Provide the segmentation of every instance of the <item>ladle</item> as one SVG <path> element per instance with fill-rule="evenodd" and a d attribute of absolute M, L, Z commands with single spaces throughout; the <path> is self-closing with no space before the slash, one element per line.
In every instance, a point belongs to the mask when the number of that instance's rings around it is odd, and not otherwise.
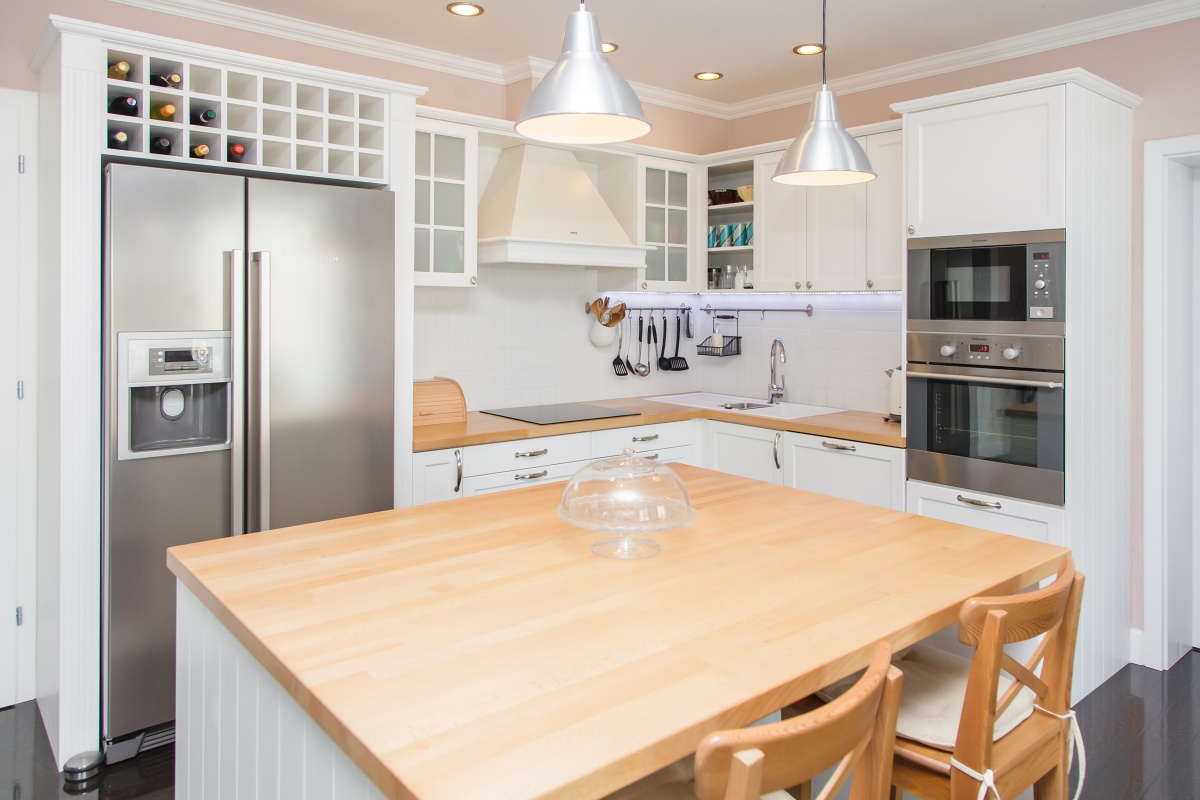
<path fill-rule="evenodd" d="M 642 348 L 644 328 L 644 322 L 643 318 L 639 313 L 639 321 L 638 319 L 639 329 L 638 339 L 639 347 L 639 359 L 638 363 L 634 365 L 633 369 L 636 374 L 641 377 L 645 377 L 649 374 L 650 370 L 649 364 L 643 361 L 643 348 Z"/>

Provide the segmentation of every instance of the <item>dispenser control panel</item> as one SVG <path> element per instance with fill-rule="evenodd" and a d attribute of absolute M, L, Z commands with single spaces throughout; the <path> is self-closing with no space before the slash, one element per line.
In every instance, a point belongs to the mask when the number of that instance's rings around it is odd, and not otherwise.
<path fill-rule="evenodd" d="M 152 376 L 166 375 L 174 373 L 213 373 L 214 352 L 211 346 L 195 346 L 180 348 L 154 348 L 148 352 L 148 373 Z"/>

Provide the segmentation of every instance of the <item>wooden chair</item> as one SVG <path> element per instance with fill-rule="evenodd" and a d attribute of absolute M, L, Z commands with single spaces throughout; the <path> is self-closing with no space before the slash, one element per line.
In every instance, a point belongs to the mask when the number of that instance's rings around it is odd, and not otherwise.
<path fill-rule="evenodd" d="M 1067 556 L 1051 586 L 1012 596 L 971 598 L 959 613 L 959 641 L 976 648 L 972 660 L 942 653 L 933 659 L 918 646 L 895 663 L 906 675 L 906 689 L 899 717 L 892 774 L 893 786 L 928 800 L 971 800 L 1000 797 L 1008 800 L 1032 785 L 1038 800 L 1065 800 L 1068 796 L 1068 773 L 1078 731 L 1070 707 L 1073 664 L 1084 579 Z M 1046 634 L 1025 665 L 1004 652 L 1003 645 L 1028 640 Z M 948 711 L 942 722 L 942 742 L 930 717 L 912 713 L 918 706 L 933 709 L 944 700 Z M 1001 682 L 1001 671 L 1012 677 L 1006 688 Z M 1016 711 L 1021 701 L 1029 704 L 1026 710 Z M 924 732 L 913 734 L 923 721 Z"/>
<path fill-rule="evenodd" d="M 889 791 L 895 721 L 899 705 L 902 678 L 900 672 L 890 665 L 891 649 L 886 643 L 880 643 L 866 672 L 841 698 L 812 712 L 775 723 L 713 733 L 701 743 L 693 759 L 682 760 L 610 796 L 606 800 L 657 800 L 695 798 L 702 800 L 748 800 L 765 795 L 764 800 L 787 800 L 793 796 L 784 789 L 805 784 L 801 798 L 807 800 L 807 782 L 836 762 L 838 768 L 818 799 L 832 798 L 854 770 L 850 790 L 851 800 L 886 800 Z"/>

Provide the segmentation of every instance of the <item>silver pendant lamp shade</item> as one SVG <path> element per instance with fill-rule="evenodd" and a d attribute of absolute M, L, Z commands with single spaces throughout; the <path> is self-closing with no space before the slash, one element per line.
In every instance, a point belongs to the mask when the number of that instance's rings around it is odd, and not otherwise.
<path fill-rule="evenodd" d="M 822 16 L 822 44 L 826 44 L 826 49 L 822 51 L 822 85 L 813 100 L 808 123 L 786 152 L 772 178 L 776 182 L 794 185 L 822 186 L 845 185 L 870 181 L 877 177 L 867 156 L 861 147 L 842 125 L 834 92 L 828 88 L 825 70 L 825 55 L 827 48 L 825 37 L 825 5 L 823 1 Z"/>
<path fill-rule="evenodd" d="M 594 144 L 626 141 L 647 134 L 651 128 L 641 104 L 633 90 L 612 66 L 602 50 L 598 22 L 581 1 L 578 10 L 570 14 L 562 52 L 556 63 L 537 85 L 527 100 L 515 127 L 517 132 L 531 139 L 554 143 L 577 144 Z"/>

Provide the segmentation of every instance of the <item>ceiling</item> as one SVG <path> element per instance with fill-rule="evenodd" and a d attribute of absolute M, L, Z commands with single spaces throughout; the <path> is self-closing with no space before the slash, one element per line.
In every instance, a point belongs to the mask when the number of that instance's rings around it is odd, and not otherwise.
<path fill-rule="evenodd" d="M 786 2 L 707 0 L 592 0 L 586 8 L 597 16 L 603 38 L 621 47 L 609 58 L 628 81 L 723 104 L 734 104 L 820 83 L 820 58 L 792 55 L 792 46 L 821 39 L 821 0 Z M 1078 23 L 1111 14 L 1132 16 L 1161 7 L 1189 4 L 1190 0 L 911 0 L 833 0 L 828 10 L 828 67 L 831 84 L 843 78 Z M 475 18 L 460 18 L 447 13 L 445 0 L 239 0 L 237 5 L 396 41 L 502 67 L 529 57 L 553 61 L 559 53 L 567 15 L 577 7 L 574 0 L 478 0 L 486 12 Z M 705 84 L 690 77 L 703 69 L 723 72 L 726 78 Z"/>

